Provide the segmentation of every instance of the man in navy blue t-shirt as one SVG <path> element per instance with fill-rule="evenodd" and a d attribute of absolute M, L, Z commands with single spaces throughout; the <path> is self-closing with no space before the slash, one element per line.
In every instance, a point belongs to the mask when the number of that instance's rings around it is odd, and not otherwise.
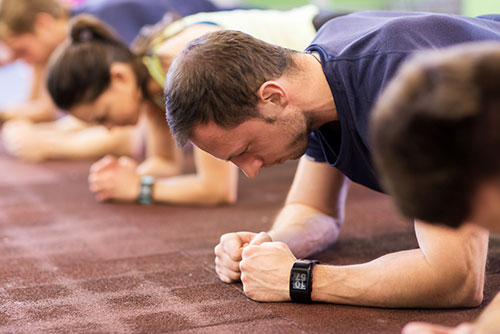
<path fill-rule="evenodd" d="M 490 19 L 426 13 L 360 12 L 331 20 L 322 27 L 305 53 L 298 53 L 262 42 L 242 33 L 227 31 L 209 34 L 191 43 L 174 61 L 168 73 L 165 91 L 167 118 L 173 134 L 181 146 L 189 140 L 202 149 L 219 158 L 234 162 L 249 177 L 256 176 L 259 169 L 302 156 L 284 207 L 270 231 L 258 234 L 249 232 L 230 233 L 223 235 L 215 249 L 216 272 L 224 282 L 242 281 L 246 296 L 259 301 L 316 301 L 386 307 L 439 307 L 478 306 L 482 300 L 488 233 L 468 224 L 457 231 L 416 221 L 415 226 L 419 248 L 386 255 L 368 263 L 350 266 L 315 265 L 313 261 L 295 260 L 321 251 L 335 242 L 343 222 L 348 179 L 378 191 L 382 190 L 371 161 L 368 122 L 371 109 L 380 92 L 408 56 L 420 49 L 435 49 L 471 41 L 500 40 L 500 23 Z"/>

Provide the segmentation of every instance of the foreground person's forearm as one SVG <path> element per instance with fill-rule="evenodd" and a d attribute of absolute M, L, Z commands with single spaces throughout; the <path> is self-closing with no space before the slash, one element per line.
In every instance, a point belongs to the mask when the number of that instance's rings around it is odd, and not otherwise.
<path fill-rule="evenodd" d="M 388 254 L 367 263 L 347 266 L 332 266 L 320 265 L 315 267 L 314 272 L 312 299 L 318 301 L 357 305 L 384 307 L 473 307 L 479 305 L 482 299 L 488 235 L 485 231 L 472 230 L 462 230 L 459 236 L 443 238 L 443 247 L 428 247 Z"/>

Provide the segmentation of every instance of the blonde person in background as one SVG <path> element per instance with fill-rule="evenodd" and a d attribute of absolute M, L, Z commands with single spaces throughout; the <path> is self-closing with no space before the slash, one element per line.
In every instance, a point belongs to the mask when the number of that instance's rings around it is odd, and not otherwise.
<path fill-rule="evenodd" d="M 122 154 L 131 154 L 135 152 L 133 131 L 131 127 L 115 128 L 110 131 L 103 127 L 92 127 L 71 117 L 65 117 L 57 121 L 36 125 L 31 122 L 53 121 L 58 117 L 58 113 L 45 87 L 46 66 L 50 55 L 67 37 L 68 24 L 71 17 L 80 13 L 89 13 L 108 23 L 125 43 L 131 43 L 142 27 L 159 22 L 167 11 L 187 15 L 202 11 L 210 11 L 218 9 L 208 0 L 192 0 L 187 2 L 182 0 L 110 0 L 106 1 L 90 0 L 81 5 L 70 8 L 58 0 L 1 0 L 0 5 L 0 43 L 4 45 L 0 65 L 11 61 L 20 60 L 28 64 L 32 69 L 31 91 L 29 100 L 0 109 L 0 122 L 23 119 L 5 124 L 2 131 L 4 146 L 10 154 L 28 161 L 40 161 L 51 158 L 77 158 L 100 157 L 107 153 Z"/>
<path fill-rule="evenodd" d="M 312 39 L 320 22 L 336 15 L 320 13 L 316 6 L 307 6 L 288 11 L 262 10 L 241 10 L 198 14 L 176 21 L 168 15 L 160 25 L 145 30 L 134 46 L 136 53 L 131 52 L 126 45 L 117 41 L 114 35 L 100 22 L 90 17 L 78 17 L 73 22 L 68 43 L 58 51 L 51 63 L 48 75 L 48 89 L 55 103 L 62 109 L 85 122 L 103 124 L 111 128 L 117 125 L 134 125 L 142 118 L 146 118 L 147 138 L 147 161 L 151 155 L 159 152 L 177 161 L 181 154 L 177 149 L 166 122 L 162 93 L 166 74 L 173 58 L 192 40 L 208 32 L 224 29 L 240 29 L 273 43 L 301 51 Z M 237 195 L 237 169 L 226 162 L 214 158 L 195 147 L 194 154 L 196 174 L 157 178 L 153 186 L 150 178 L 144 176 L 164 174 L 167 169 L 172 174 L 177 171 L 173 164 L 165 170 L 165 165 L 154 160 L 138 166 L 136 161 L 126 157 L 118 158 L 107 156 L 93 165 L 89 177 L 90 189 L 98 200 L 134 201 L 144 197 L 143 189 L 147 191 L 147 202 L 152 201 L 175 204 L 214 205 L 235 202 Z"/>

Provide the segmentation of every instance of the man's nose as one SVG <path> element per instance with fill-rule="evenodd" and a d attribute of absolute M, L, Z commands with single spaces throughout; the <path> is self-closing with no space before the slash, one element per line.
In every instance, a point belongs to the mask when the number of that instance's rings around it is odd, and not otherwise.
<path fill-rule="evenodd" d="M 246 176 L 250 178 L 254 178 L 258 173 L 259 169 L 263 166 L 263 160 L 259 158 L 253 157 L 236 157 L 238 158 L 233 158 L 232 162 L 242 170 Z"/>

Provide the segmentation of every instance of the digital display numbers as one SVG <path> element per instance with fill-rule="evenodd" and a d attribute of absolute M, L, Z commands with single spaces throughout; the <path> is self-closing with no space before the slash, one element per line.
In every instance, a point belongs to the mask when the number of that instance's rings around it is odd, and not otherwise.
<path fill-rule="evenodd" d="M 307 273 L 303 272 L 293 272 L 292 275 L 291 280 L 292 278 L 292 283 L 293 289 L 306 291 L 307 287 Z"/>

